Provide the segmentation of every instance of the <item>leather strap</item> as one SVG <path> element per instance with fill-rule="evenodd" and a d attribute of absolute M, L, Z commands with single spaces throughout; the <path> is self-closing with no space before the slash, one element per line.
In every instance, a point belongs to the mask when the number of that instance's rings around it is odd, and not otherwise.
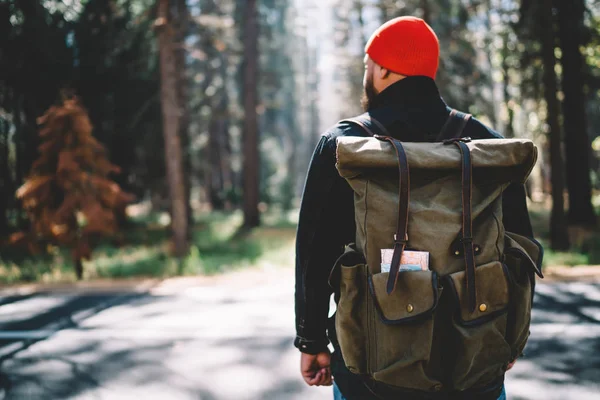
<path fill-rule="evenodd" d="M 444 144 L 455 144 L 460 149 L 462 160 L 462 227 L 460 242 L 463 244 L 463 253 L 465 261 L 466 277 L 466 283 L 468 298 L 468 307 L 470 312 L 475 312 L 477 303 L 475 276 L 475 247 L 473 241 L 472 199 L 472 163 L 470 150 L 465 143 L 470 141 L 470 138 L 461 138 L 465 127 L 472 116 L 464 113 L 457 112 L 451 114 L 450 118 L 456 120 L 461 119 L 458 128 L 453 134 L 453 138 L 444 140 Z"/>
<path fill-rule="evenodd" d="M 436 139 L 437 142 L 441 141 L 446 138 L 448 132 L 451 126 L 453 121 L 455 120 L 455 116 L 457 115 L 457 110 L 453 109 L 452 109 L 449 116 L 446 121 Z"/>
<path fill-rule="evenodd" d="M 449 116 L 437 137 L 435 141 L 442 141 L 446 139 L 459 138 L 462 134 L 468 122 L 472 117 L 472 115 L 463 113 L 456 110 L 452 109 Z M 453 127 L 457 123 L 459 124 L 454 130 Z"/>
<path fill-rule="evenodd" d="M 472 115 L 468 114 L 463 114 L 459 117 L 461 117 L 461 121 L 459 126 L 454 137 L 455 138 L 460 138 L 468 122 L 472 117 Z"/>
<path fill-rule="evenodd" d="M 409 192 L 410 182 L 409 167 L 405 151 L 400 141 L 388 136 L 375 136 L 380 140 L 390 142 L 395 148 L 398 160 L 399 174 L 399 200 L 398 219 L 396 233 L 394 237 L 394 250 L 387 283 L 387 291 L 388 295 L 394 292 L 397 284 L 399 274 L 401 257 L 407 245 L 408 239 L 408 215 L 410 196 Z"/>
<path fill-rule="evenodd" d="M 391 136 L 389 132 L 381 122 L 374 118 L 368 113 L 363 114 L 356 117 L 345 119 L 339 122 L 346 122 L 353 123 L 358 125 L 366 131 L 368 135 L 374 137 L 379 135 L 386 136 Z"/>
<path fill-rule="evenodd" d="M 393 293 L 396 287 L 399 275 L 401 257 L 407 245 L 408 239 L 408 226 L 409 192 L 410 183 L 408 162 L 407 157 L 401 142 L 391 136 L 385 126 L 367 113 L 357 117 L 344 120 L 341 122 L 349 122 L 357 124 L 365 130 L 369 135 L 392 144 L 397 154 L 399 171 L 399 200 L 398 219 L 396 233 L 394 237 L 394 250 L 386 289 L 388 294 Z"/>
<path fill-rule="evenodd" d="M 461 152 L 462 160 L 462 234 L 461 242 L 463 246 L 466 269 L 466 282 L 468 297 L 468 305 L 470 312 L 474 312 L 476 308 L 475 263 L 475 255 L 472 232 L 472 166 L 471 156 L 469 147 L 462 141 L 457 140 L 452 143 L 458 146 Z"/>
<path fill-rule="evenodd" d="M 391 137 L 390 133 L 389 132 L 381 122 L 367 114 L 363 114 L 365 115 L 372 121 L 374 125 L 378 127 L 378 128 L 383 134 L 383 135 Z"/>

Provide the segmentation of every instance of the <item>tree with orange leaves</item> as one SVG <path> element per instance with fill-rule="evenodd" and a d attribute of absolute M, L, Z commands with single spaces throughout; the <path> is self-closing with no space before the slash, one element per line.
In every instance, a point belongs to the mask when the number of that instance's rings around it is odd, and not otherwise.
<path fill-rule="evenodd" d="M 94 242 L 101 237 L 115 235 L 118 230 L 117 217 L 133 200 L 133 196 L 123 191 L 109 176 L 119 172 L 119 168 L 108 161 L 105 149 L 92 135 L 92 127 L 87 112 L 76 97 L 64 99 L 61 105 L 51 107 L 38 121 L 41 127 L 39 134 L 42 142 L 38 149 L 40 157 L 32 166 L 29 176 L 24 184 L 17 191 L 16 196 L 21 200 L 30 220 L 30 231 L 15 234 L 12 238 L 13 243 L 21 242 L 29 245 L 30 250 L 35 251 L 43 244 L 51 244 L 70 248 L 78 280 L 83 276 L 83 259 L 90 259 Z"/>

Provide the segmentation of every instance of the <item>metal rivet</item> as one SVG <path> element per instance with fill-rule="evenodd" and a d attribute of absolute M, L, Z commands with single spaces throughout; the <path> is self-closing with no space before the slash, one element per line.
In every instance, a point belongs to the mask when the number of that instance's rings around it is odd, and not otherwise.
<path fill-rule="evenodd" d="M 408 312 L 408 313 L 412 313 L 414 310 L 414 308 L 412 304 L 408 304 L 406 308 Z"/>
<path fill-rule="evenodd" d="M 482 304 L 479 306 L 479 310 L 482 312 L 485 312 L 487 310 L 487 306 L 486 304 Z"/>

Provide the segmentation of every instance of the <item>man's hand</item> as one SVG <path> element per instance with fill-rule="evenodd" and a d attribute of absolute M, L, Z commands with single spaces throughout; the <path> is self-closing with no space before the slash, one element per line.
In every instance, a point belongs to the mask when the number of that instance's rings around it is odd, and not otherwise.
<path fill-rule="evenodd" d="M 332 379 L 330 365 L 331 355 L 329 351 L 327 351 L 314 355 L 301 353 L 301 373 L 306 383 L 310 386 L 332 386 Z"/>
<path fill-rule="evenodd" d="M 517 361 L 516 358 L 514 361 L 508 364 L 506 371 L 508 371 L 513 368 L 513 367 Z"/>

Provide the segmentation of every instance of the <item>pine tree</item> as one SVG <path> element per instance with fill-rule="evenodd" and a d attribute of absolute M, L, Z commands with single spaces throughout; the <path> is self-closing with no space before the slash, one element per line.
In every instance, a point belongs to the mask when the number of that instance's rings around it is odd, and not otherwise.
<path fill-rule="evenodd" d="M 260 225 L 260 216 L 258 208 L 259 198 L 259 173 L 260 169 L 258 120 L 257 111 L 258 99 L 257 86 L 258 64 L 258 34 L 257 7 L 256 0 L 248 0 L 245 5 L 244 22 L 244 71 L 243 100 L 245 110 L 243 133 L 243 149 L 244 159 L 243 163 L 244 223 L 244 228 L 253 228 Z"/>
<path fill-rule="evenodd" d="M 549 129 L 551 166 L 552 170 L 552 208 L 550 226 L 550 237 L 552 250 L 567 250 L 569 246 L 569 239 L 567 231 L 567 223 L 564 208 L 564 168 L 561 147 L 561 139 L 562 133 L 559 120 L 560 108 L 557 96 L 557 79 L 555 70 L 556 62 L 555 54 L 556 34 L 554 27 L 554 19 L 552 13 L 552 0 L 544 0 L 543 6 L 539 7 L 540 23 L 540 36 L 542 44 L 542 54 L 544 69 L 544 93 L 547 110 L 547 121 Z"/>
<path fill-rule="evenodd" d="M 564 94 L 563 105 L 565 139 L 564 137 L 566 160 L 567 184 L 569 191 L 569 223 L 573 225 L 586 226 L 596 226 L 596 218 L 591 199 L 590 165 L 591 151 L 591 142 L 588 136 L 588 125 L 586 109 L 586 73 L 587 67 L 581 49 L 586 43 L 584 17 L 586 11 L 585 2 L 581 0 L 567 2 L 563 1 L 558 1 L 558 32 L 562 54 L 561 61 L 563 70 L 562 89 Z"/>
<path fill-rule="evenodd" d="M 195 111 L 190 132 L 197 138 L 205 133 L 208 137 L 207 145 L 198 154 L 194 154 L 195 168 L 203 171 L 204 185 L 207 199 L 213 210 L 227 209 L 236 204 L 231 203 L 234 190 L 234 172 L 232 166 L 232 141 L 230 135 L 230 127 L 239 124 L 235 116 L 243 113 L 236 113 L 237 99 L 233 98 L 239 87 L 237 80 L 232 78 L 232 70 L 237 71 L 236 65 L 238 41 L 236 40 L 238 32 L 234 26 L 233 17 L 235 6 L 232 2 L 209 0 L 202 0 L 193 11 L 200 15 L 192 20 L 191 45 L 195 50 L 192 54 L 190 69 L 195 71 L 191 84 L 195 86 L 190 91 L 191 108 Z"/>
<path fill-rule="evenodd" d="M 133 201 L 133 196 L 122 191 L 120 187 L 108 177 L 112 174 L 119 173 L 119 168 L 109 162 L 104 148 L 92 135 L 92 127 L 87 113 L 77 98 L 67 98 L 60 106 L 52 106 L 37 122 L 42 125 L 39 135 L 41 143 L 39 147 L 39 157 L 33 164 L 29 175 L 25 182 L 17 191 L 16 196 L 21 200 L 30 220 L 30 232 L 12 235 L 13 242 L 27 241 L 34 250 L 39 244 L 47 243 L 70 248 L 78 280 L 83 276 L 82 259 L 90 259 L 94 243 L 99 237 L 115 235 L 118 229 L 117 218 L 123 211 L 126 205 Z"/>
<path fill-rule="evenodd" d="M 178 73 L 174 37 L 173 20 L 170 10 L 170 0 L 159 0 L 158 5 L 158 17 L 155 24 L 157 31 L 160 60 L 161 84 L 161 100 L 163 119 L 163 129 L 167 175 L 171 205 L 171 214 L 174 252 L 177 257 L 184 257 L 188 250 L 188 230 L 189 220 L 188 213 L 189 209 L 186 189 L 180 126 L 182 122 L 181 113 L 181 94 L 178 89 L 178 83 L 182 76 Z"/>

